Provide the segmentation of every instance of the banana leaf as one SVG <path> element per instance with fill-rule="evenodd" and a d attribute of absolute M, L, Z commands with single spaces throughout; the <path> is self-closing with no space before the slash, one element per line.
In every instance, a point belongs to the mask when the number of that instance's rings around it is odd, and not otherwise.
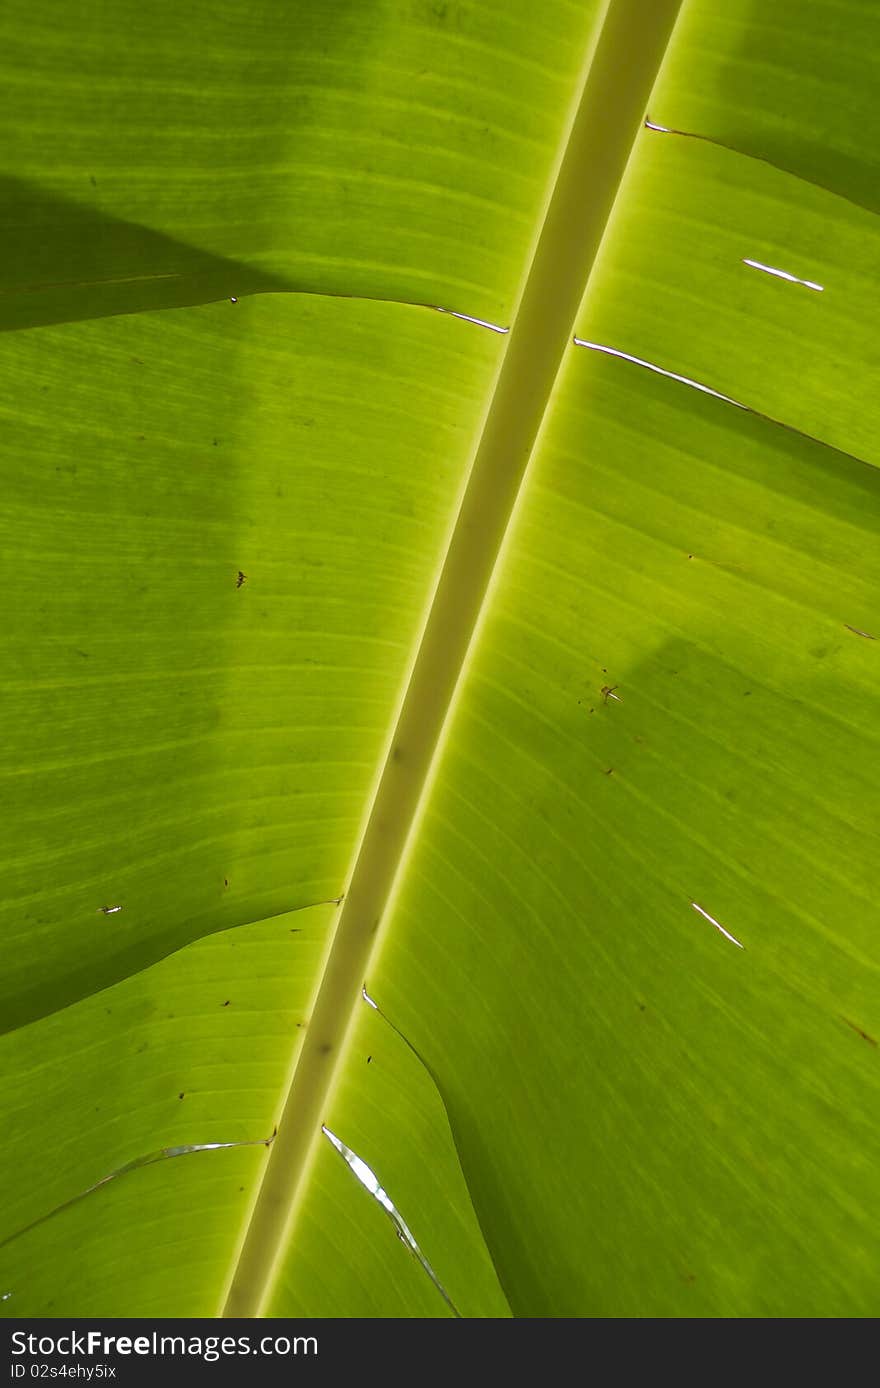
<path fill-rule="evenodd" d="M 877 8 L 859 0 L 661 0 L 348 0 L 316 4 L 10 0 L 0 16 L 4 147 L 0 186 L 0 339 L 4 621 L 2 783 L 0 1310 L 21 1317 L 868 1317 L 876 1310 L 880 1074 L 876 878 L 880 589 L 877 356 Z"/>

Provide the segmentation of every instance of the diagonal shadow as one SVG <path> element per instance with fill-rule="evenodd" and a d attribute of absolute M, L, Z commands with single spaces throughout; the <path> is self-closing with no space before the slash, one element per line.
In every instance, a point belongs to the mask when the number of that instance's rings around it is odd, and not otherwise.
<path fill-rule="evenodd" d="M 144 311 L 193 306 L 239 295 L 308 288 L 244 262 L 219 256 L 139 224 L 134 224 L 21 179 L 0 175 L 0 332 Z"/>
<path fill-rule="evenodd" d="M 721 91 L 731 103 L 721 141 L 739 151 L 761 158 L 867 210 L 880 212 L 880 191 L 875 160 L 876 137 L 846 149 L 833 128 L 825 128 L 821 116 L 816 118 L 814 88 L 792 81 L 798 70 L 791 56 L 792 39 L 788 24 L 761 24 L 763 5 L 753 0 L 740 27 L 740 45 L 720 72 Z M 773 71 L 786 77 L 793 100 L 782 116 L 773 111 L 775 100 L 771 94 L 759 136 L 742 127 L 740 114 L 755 103 L 759 110 L 767 99 L 758 88 L 754 93 L 743 80 L 743 63 L 759 73 Z M 876 101 L 872 82 L 849 84 L 848 97 L 852 131 L 868 127 L 876 134 Z M 862 73 L 867 80 L 870 60 L 865 53 Z"/>

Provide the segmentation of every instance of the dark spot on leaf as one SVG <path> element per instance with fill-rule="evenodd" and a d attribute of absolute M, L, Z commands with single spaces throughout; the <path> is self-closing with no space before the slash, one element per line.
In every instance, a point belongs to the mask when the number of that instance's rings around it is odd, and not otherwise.
<path fill-rule="evenodd" d="M 97 183 L 96 179 L 94 175 L 90 175 L 90 182 L 93 187 L 97 187 Z"/>
<path fill-rule="evenodd" d="M 185 1096 L 185 1092 L 180 1092 L 178 1096 L 179 1100 L 182 1100 Z"/>
<path fill-rule="evenodd" d="M 842 1016 L 841 1019 L 864 1040 L 869 1044 L 875 1048 L 878 1044 L 875 1038 L 849 1019 Z"/>
<path fill-rule="evenodd" d="M 332 1050 L 332 1044 L 328 1042 L 325 1042 L 320 1045 L 319 1050 L 319 1054 L 325 1055 L 329 1054 Z"/>
<path fill-rule="evenodd" d="M 228 1007 L 230 1004 L 230 1000 L 227 999 L 222 1005 L 224 1007 Z"/>
<path fill-rule="evenodd" d="M 372 1057 L 370 1054 L 367 1058 L 366 1062 L 367 1064 L 371 1063 Z"/>
<path fill-rule="evenodd" d="M 236 584 L 236 588 L 240 589 L 246 580 L 248 576 L 243 572 L 239 570 L 237 574 Z"/>

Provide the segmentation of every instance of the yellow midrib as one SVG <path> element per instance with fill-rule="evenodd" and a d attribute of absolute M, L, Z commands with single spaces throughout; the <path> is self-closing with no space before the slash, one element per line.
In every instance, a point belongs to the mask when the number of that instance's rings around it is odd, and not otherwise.
<path fill-rule="evenodd" d="M 505 351 L 460 508 L 351 876 L 302 1047 L 293 1070 L 276 1135 L 233 1272 L 223 1314 L 232 1317 L 257 1317 L 269 1300 L 281 1258 L 288 1246 L 351 1023 L 383 916 L 527 465 L 626 165 L 682 0 L 610 0 L 587 65 L 583 85 Z"/>

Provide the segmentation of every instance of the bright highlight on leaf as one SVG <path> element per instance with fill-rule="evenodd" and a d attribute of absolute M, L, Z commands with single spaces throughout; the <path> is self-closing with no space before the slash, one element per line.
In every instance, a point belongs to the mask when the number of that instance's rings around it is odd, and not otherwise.
<path fill-rule="evenodd" d="M 454 1306 L 419 1247 L 404 1219 L 380 1184 L 371 1168 L 323 1124 L 322 1133 L 341 1156 L 357 1179 L 389 1216 L 400 1239 L 415 1257 L 452 1310 L 454 1315 L 459 1316 Z"/>

